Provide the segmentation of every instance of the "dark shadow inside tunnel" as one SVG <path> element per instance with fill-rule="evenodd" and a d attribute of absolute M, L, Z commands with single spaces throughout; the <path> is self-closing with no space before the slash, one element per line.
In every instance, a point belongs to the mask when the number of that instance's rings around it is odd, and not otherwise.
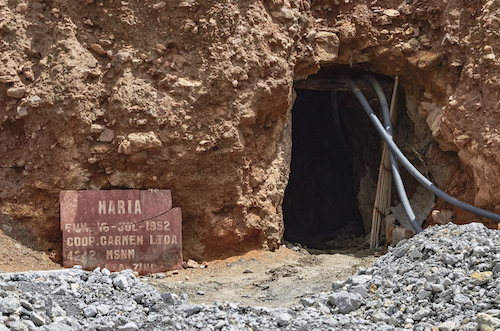
<path fill-rule="evenodd" d="M 322 72 L 309 78 L 310 84 L 296 84 L 297 97 L 292 110 L 292 148 L 291 171 L 283 202 L 283 211 L 285 228 L 284 239 L 293 242 L 298 242 L 311 248 L 326 249 L 328 242 L 339 235 L 364 235 L 367 230 L 367 220 L 371 215 L 382 148 L 381 139 L 352 92 L 348 91 L 346 87 L 314 89 Z M 378 113 L 380 108 L 379 102 L 373 89 L 365 85 L 363 92 L 373 108 Z M 385 86 L 390 86 L 392 80 L 385 76 Z M 386 91 L 386 97 L 390 100 L 390 91 Z"/>

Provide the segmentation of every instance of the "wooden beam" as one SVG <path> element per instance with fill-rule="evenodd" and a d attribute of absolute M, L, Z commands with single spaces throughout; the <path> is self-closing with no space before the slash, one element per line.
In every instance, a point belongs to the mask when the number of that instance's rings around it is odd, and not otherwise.
<path fill-rule="evenodd" d="M 381 228 L 383 219 L 390 213 L 392 180 L 392 175 L 390 158 L 388 145 L 384 143 L 383 148 L 379 171 L 376 194 L 373 210 L 370 240 L 370 248 L 373 249 L 377 248 L 379 244 Z M 394 131 L 397 118 L 397 93 L 399 80 L 397 76 L 394 81 L 393 93 L 392 95 L 390 109 L 390 117 Z"/>
<path fill-rule="evenodd" d="M 305 79 L 294 82 L 294 89 L 314 90 L 323 91 L 348 91 L 349 89 L 348 85 L 343 82 L 339 80 L 333 79 Z M 362 79 L 358 79 L 360 80 L 356 80 L 356 84 L 361 91 L 373 91 L 373 86 L 369 82 Z M 388 82 L 380 81 L 380 85 L 385 92 L 391 92 L 393 88 L 392 82 Z"/>

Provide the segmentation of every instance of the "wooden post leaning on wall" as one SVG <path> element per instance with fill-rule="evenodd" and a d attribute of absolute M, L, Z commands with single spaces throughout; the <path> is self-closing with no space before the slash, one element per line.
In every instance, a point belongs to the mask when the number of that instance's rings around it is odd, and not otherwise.
<path fill-rule="evenodd" d="M 370 248 L 375 249 L 379 245 L 381 225 L 384 218 L 389 214 L 391 201 L 392 176 L 390 159 L 388 147 L 386 143 L 383 143 L 383 148 L 379 171 L 376 194 L 373 210 L 371 231 L 370 240 Z M 397 118 L 397 91 L 399 78 L 395 77 L 390 109 L 390 116 L 393 128 L 393 136 L 395 135 L 394 130 Z"/>

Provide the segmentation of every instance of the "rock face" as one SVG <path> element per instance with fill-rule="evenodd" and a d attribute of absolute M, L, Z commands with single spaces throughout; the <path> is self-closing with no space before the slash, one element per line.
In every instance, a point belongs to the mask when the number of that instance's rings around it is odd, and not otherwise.
<path fill-rule="evenodd" d="M 347 64 L 390 76 L 399 75 L 406 91 L 408 114 L 414 123 L 415 138 L 414 145 L 437 183 L 459 199 L 500 212 L 500 194 L 496 188 L 500 176 L 498 94 L 498 37 L 494 34 L 500 10 L 496 1 L 426 1 L 393 7 L 391 1 L 355 1 L 336 5 L 329 1 L 289 0 L 255 1 L 109 2 L 39 1 L 26 4 L 0 0 L 0 152 L 2 156 L 0 172 L 0 206 L 2 213 L 31 229 L 40 239 L 41 248 L 60 252 L 58 196 L 61 189 L 171 188 L 175 205 L 183 209 L 184 256 L 200 259 L 218 257 L 254 248 L 274 249 L 280 242 L 283 232 L 282 201 L 289 174 L 291 143 L 290 111 L 294 100 L 293 81 L 309 76 L 328 63 Z M 472 216 L 454 211 L 459 222 L 470 221 Z"/>

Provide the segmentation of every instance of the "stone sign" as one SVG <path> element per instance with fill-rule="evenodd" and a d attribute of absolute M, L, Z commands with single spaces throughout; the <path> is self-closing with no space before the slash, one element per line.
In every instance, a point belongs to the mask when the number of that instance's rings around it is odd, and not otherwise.
<path fill-rule="evenodd" d="M 172 208 L 171 190 L 110 190 L 108 191 L 64 191 L 60 192 L 61 228 L 63 239 L 63 265 L 68 268 L 79 264 L 85 269 L 90 270 L 97 267 L 106 268 L 112 271 L 119 271 L 125 269 L 131 269 L 143 274 L 179 269 L 182 267 L 182 217 L 180 208 Z"/>

